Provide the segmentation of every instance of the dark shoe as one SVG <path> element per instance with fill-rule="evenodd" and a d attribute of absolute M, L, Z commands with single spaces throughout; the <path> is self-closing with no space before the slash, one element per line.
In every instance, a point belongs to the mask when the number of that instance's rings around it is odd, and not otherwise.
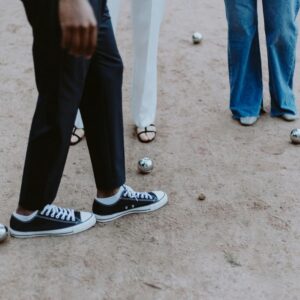
<path fill-rule="evenodd" d="M 20 238 L 34 237 L 47 236 L 60 236 L 69 235 L 81 232 L 86 230 L 90 228 L 95 225 L 96 221 L 95 217 L 92 213 L 75 211 L 72 209 L 61 208 L 54 205 L 46 205 L 43 210 L 37 211 L 33 217 L 29 220 L 25 221 L 21 220 L 14 214 L 12 214 L 10 222 L 10 232 L 12 236 Z"/>
<path fill-rule="evenodd" d="M 106 222 L 111 221 L 128 214 L 137 213 L 142 213 L 151 212 L 156 210 L 162 207 L 167 204 L 168 200 L 167 196 L 164 192 L 160 191 L 149 192 L 136 192 L 131 188 L 129 186 L 123 185 L 124 190 L 119 200 L 115 204 L 111 205 L 105 205 L 101 203 L 96 199 L 94 201 L 93 208 L 93 212 L 98 222 Z"/>

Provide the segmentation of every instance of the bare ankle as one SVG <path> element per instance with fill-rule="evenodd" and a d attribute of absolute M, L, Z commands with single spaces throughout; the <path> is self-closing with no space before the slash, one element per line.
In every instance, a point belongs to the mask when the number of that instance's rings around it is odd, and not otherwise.
<path fill-rule="evenodd" d="M 105 198 L 113 196 L 118 193 L 118 192 L 120 188 L 118 187 L 119 188 L 108 190 L 99 190 L 98 188 L 97 193 L 97 197 L 101 198 Z"/>
<path fill-rule="evenodd" d="M 29 210 L 25 209 L 20 206 L 19 206 L 16 211 L 16 213 L 20 214 L 21 215 L 27 216 L 32 214 L 34 211 Z"/>

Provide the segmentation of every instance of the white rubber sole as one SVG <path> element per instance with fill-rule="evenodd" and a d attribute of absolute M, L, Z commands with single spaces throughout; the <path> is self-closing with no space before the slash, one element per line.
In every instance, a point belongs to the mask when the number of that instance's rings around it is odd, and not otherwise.
<path fill-rule="evenodd" d="M 124 216 L 131 214 L 144 213 L 152 212 L 161 208 L 167 204 L 168 202 L 168 198 L 166 194 L 164 194 L 164 195 L 161 199 L 161 200 L 153 204 L 147 206 L 134 208 L 132 209 L 113 214 L 109 215 L 99 215 L 95 214 L 95 215 L 97 222 L 103 223 L 112 221 Z"/>
<path fill-rule="evenodd" d="M 24 232 L 16 231 L 10 228 L 10 232 L 11 236 L 18 238 L 30 238 L 35 237 L 56 236 L 64 236 L 76 234 L 87 230 L 94 226 L 96 223 L 96 219 L 94 215 L 91 215 L 91 217 L 82 223 L 68 228 L 56 230 L 44 231 Z"/>
<path fill-rule="evenodd" d="M 251 126 L 253 125 L 258 121 L 259 117 L 247 117 L 243 118 L 242 116 L 239 121 L 242 126 Z"/>
<path fill-rule="evenodd" d="M 297 115 L 288 114 L 285 114 L 281 115 L 281 118 L 286 121 L 288 122 L 292 122 L 297 120 L 298 118 L 299 120 L 299 116 Z"/>

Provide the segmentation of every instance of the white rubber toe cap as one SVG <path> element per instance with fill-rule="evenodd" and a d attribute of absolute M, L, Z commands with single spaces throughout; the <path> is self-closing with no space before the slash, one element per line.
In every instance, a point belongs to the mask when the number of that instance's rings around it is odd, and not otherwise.
<path fill-rule="evenodd" d="M 95 218 L 93 213 L 87 212 L 80 212 L 81 220 L 83 223 L 86 222 L 91 219 Z"/>
<path fill-rule="evenodd" d="M 159 201 L 165 198 L 167 198 L 167 194 L 162 191 L 156 191 L 152 192 L 154 193 L 159 200 Z"/>

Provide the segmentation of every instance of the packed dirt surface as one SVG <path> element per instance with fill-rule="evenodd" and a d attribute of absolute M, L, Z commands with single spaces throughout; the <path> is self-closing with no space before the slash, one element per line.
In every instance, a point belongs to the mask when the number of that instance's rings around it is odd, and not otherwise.
<path fill-rule="evenodd" d="M 142 144 L 136 140 L 130 112 L 130 102 L 132 59 L 130 5 L 128 0 L 124 0 L 117 37 L 125 65 L 124 84 L 124 119 L 126 150 L 127 183 L 137 190 L 163 189 L 169 196 L 169 204 L 159 211 L 149 214 L 128 216 L 105 225 L 96 225 L 93 229 L 78 235 L 60 238 L 11 239 L 0 245 L 0 300 L 53 299 L 129 299 L 194 299 L 293 300 L 300 299 L 300 147 L 289 143 L 289 134 L 292 129 L 300 126 L 300 122 L 288 123 L 280 119 L 272 119 L 265 113 L 254 127 L 244 128 L 232 119 L 228 106 L 229 93 L 227 69 L 227 29 L 223 0 L 168 0 L 166 10 L 166 16 L 162 27 L 159 57 L 159 100 L 156 124 L 158 131 L 157 139 L 152 144 Z M 25 17 L 21 2 L 17 0 L 0 0 L 0 143 L 0 222 L 8 225 L 11 212 L 15 210 L 17 204 L 28 135 L 37 95 L 31 53 L 31 32 Z M 62 206 L 91 211 L 95 188 L 87 147 L 85 141 L 71 149 L 56 203 Z M 145 156 L 152 157 L 156 166 L 151 174 L 144 176 L 137 173 L 137 160 Z M 261 29 L 265 93 L 265 106 L 269 107 L 267 64 L 263 33 Z M 191 37 L 194 31 L 200 31 L 205 38 L 201 44 L 193 46 Z M 295 78 L 295 92 L 298 99 L 300 94 L 300 75 L 298 63 Z"/>

